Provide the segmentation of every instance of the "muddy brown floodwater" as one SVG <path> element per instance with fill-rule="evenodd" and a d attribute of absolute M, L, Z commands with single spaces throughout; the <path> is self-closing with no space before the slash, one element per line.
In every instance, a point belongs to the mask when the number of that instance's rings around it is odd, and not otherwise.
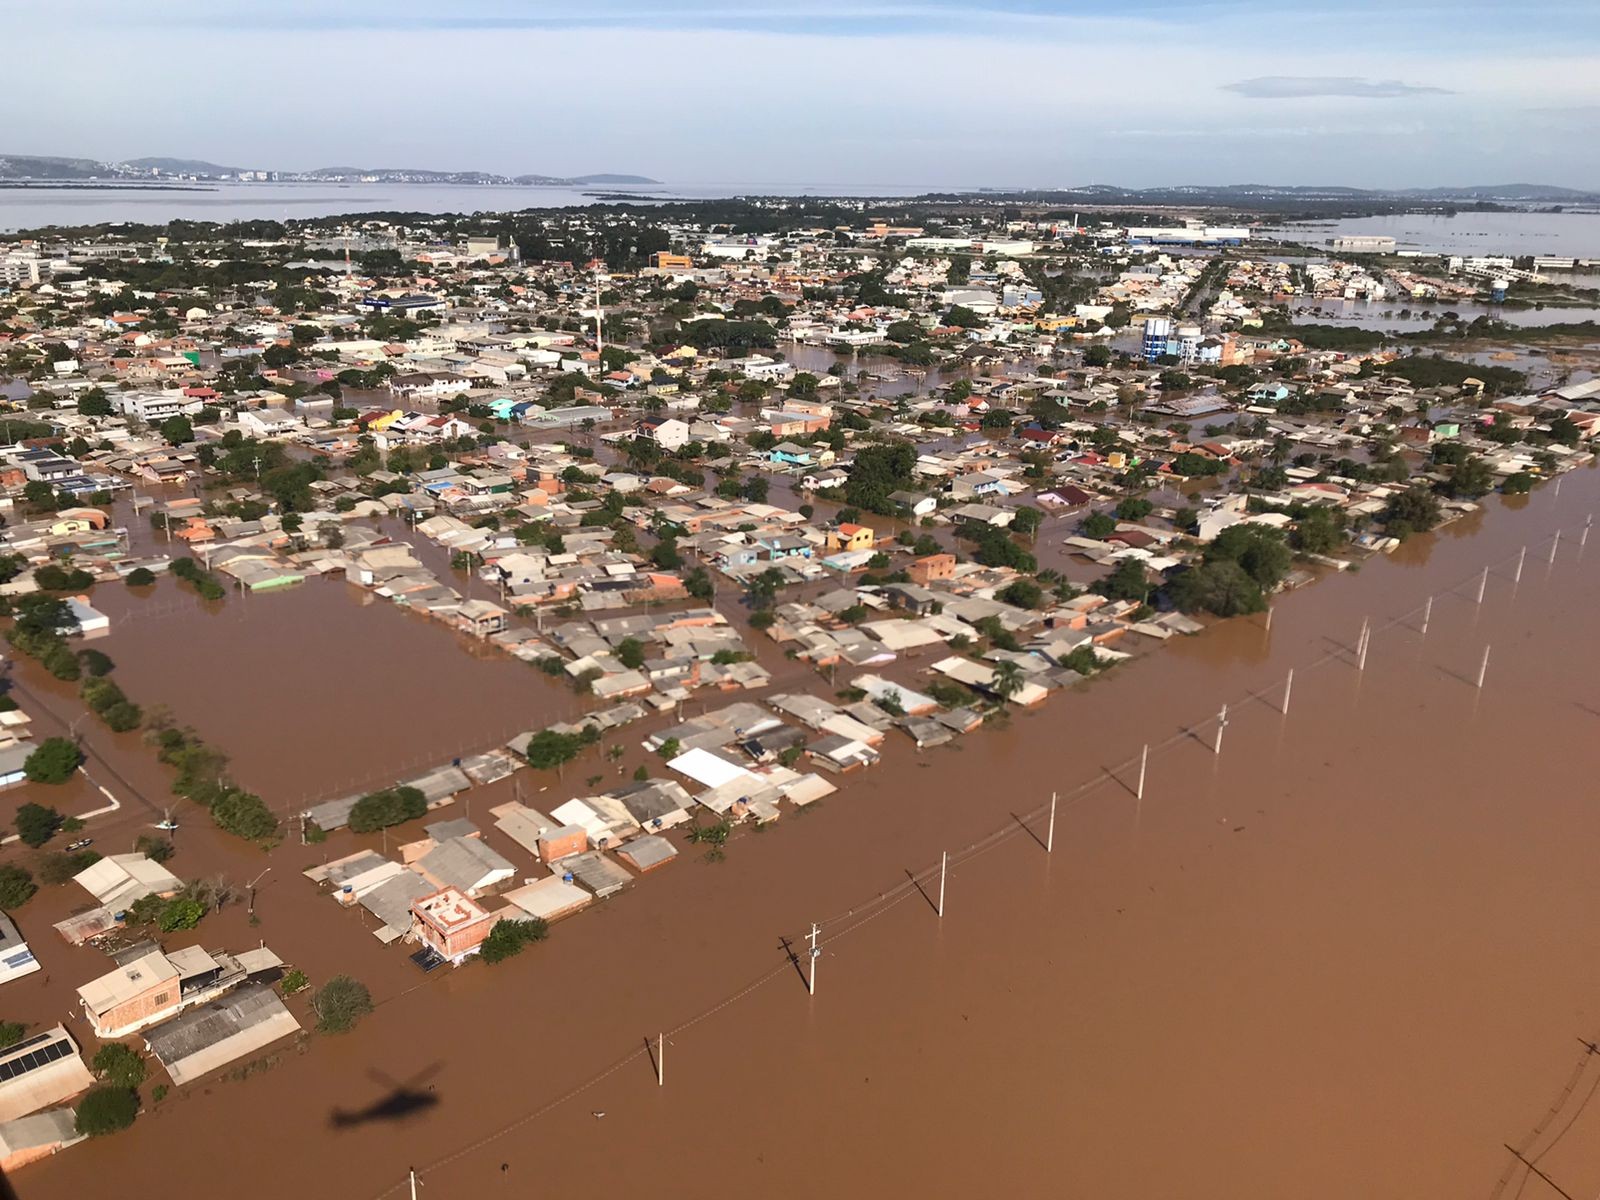
<path fill-rule="evenodd" d="M 918 755 L 903 743 L 825 802 L 732 842 L 717 865 L 691 851 L 512 962 L 419 976 L 293 873 L 323 851 L 289 844 L 270 856 L 278 881 L 262 893 L 263 935 L 319 979 L 342 967 L 370 982 L 383 1003 L 353 1035 L 318 1039 L 244 1081 L 208 1081 L 152 1108 L 129 1133 L 82 1145 L 18 1174 L 23 1200 L 226 1191 L 233 1198 L 400 1196 L 414 1166 L 432 1198 L 627 1192 L 659 1196 L 1091 1195 L 1105 1197 L 1488 1197 L 1519 1144 L 1599 1034 L 1595 769 L 1600 760 L 1600 631 L 1593 619 L 1600 546 L 1576 547 L 1584 517 L 1600 505 L 1600 472 L 1584 471 L 1526 498 L 1279 600 L 1270 633 L 1258 619 L 1227 622 L 951 747 Z M 1581 1107 L 1591 1074 L 1528 1152 L 1574 1195 L 1600 1189 L 1600 1114 Z M 261 715 L 286 756 L 335 732 L 291 712 Z M 786 954 L 823 922 L 814 998 Z M 425 1095 L 406 1118 L 333 1121 L 397 1097 Z M 231 910 L 202 928 L 208 945 L 255 937 Z M 1358 627 L 1370 615 L 1376 628 L 1364 673 L 1350 659 Z M 666 1030 L 665 1086 L 659 1088 L 643 1042 Z M 940 852 L 953 851 L 943 919 L 933 912 Z M 1054 854 L 1045 854 L 1042 806 L 1059 791 Z M 1140 745 L 1154 745 L 1143 802 L 1133 795 Z M 1213 754 L 1214 714 L 1228 703 L 1223 753 Z M 1482 607 L 1472 603 L 1483 564 L 1496 563 Z M 1472 686 L 1486 643 L 1494 646 L 1483 691 Z M 1277 711 L 1288 669 L 1297 671 L 1288 715 Z M 1511 569 L 1522 544 L 1534 546 L 1519 585 Z M 1546 552 L 1558 527 L 1568 534 L 1552 567 Z M 1436 596 L 1425 638 L 1419 609 Z"/>

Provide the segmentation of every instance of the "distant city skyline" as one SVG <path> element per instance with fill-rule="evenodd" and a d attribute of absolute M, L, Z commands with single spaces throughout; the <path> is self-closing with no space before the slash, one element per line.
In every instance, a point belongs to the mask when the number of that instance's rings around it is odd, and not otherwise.
<path fill-rule="evenodd" d="M 549 174 L 634 173 L 678 184 L 914 185 L 932 187 L 1271 183 L 1393 188 L 1530 182 L 1600 189 L 1600 27 L 1589 4 L 1550 0 L 1514 7 L 1482 0 L 1358 0 L 1288 8 L 1255 0 L 1181 4 L 1171 0 L 826 0 L 801 7 L 719 0 L 587 0 L 582 6 L 466 0 L 442 8 L 415 0 L 217 4 L 194 0 L 63 0 L 5 8 L 9 83 L 25 117 L 6 130 L 0 152 L 116 159 L 161 155 L 283 171 L 338 165 Z"/>

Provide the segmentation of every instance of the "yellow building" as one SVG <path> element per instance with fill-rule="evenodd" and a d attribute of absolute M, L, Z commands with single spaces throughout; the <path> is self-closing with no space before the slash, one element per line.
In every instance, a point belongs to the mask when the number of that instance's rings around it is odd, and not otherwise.
<path fill-rule="evenodd" d="M 841 523 L 836 529 L 829 532 L 828 537 L 829 549 L 836 550 L 852 551 L 873 549 L 875 542 L 875 533 L 870 527 L 848 523 Z"/>

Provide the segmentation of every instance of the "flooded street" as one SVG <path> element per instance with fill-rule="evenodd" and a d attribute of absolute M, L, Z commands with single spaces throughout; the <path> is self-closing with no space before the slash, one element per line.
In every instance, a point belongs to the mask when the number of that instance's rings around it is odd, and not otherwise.
<path fill-rule="evenodd" d="M 296 874 L 361 842 L 345 833 L 321 847 L 184 849 L 171 865 L 181 875 L 270 868 L 256 932 L 235 905 L 197 931 L 206 946 L 268 944 L 318 981 L 342 969 L 368 982 L 381 1006 L 353 1035 L 318 1039 L 244 1081 L 214 1080 L 162 1100 L 131 1131 L 28 1168 L 14 1181 L 23 1200 L 87 1196 L 113 1176 L 185 1196 L 226 1184 L 235 1197 L 403 1195 L 407 1167 L 418 1168 L 431 1198 L 639 1188 L 647 1146 L 650 1195 L 1070 1194 L 1107 1196 L 1489 1196 L 1509 1159 L 1600 1030 L 1593 860 L 1600 634 L 1592 622 L 1600 546 L 1575 543 L 1585 516 L 1600 505 L 1600 471 L 1552 485 L 1279 600 L 1270 632 L 1259 618 L 1222 623 L 957 744 L 918 755 L 903 738 L 826 801 L 731 842 L 724 863 L 704 863 L 695 848 L 512 962 L 421 976 Z M 273 596 L 229 597 L 215 616 L 118 628 L 106 645 L 131 696 L 167 704 L 231 752 L 241 781 L 290 791 L 417 742 L 552 719 L 579 701 L 518 662 L 478 662 L 445 631 L 334 582 Z M 1583 1113 L 1541 1166 L 1576 1194 L 1600 1188 L 1600 1111 Z M 822 923 L 815 998 L 792 961 L 813 921 Z M 332 1122 L 410 1090 L 423 1096 L 406 1117 Z M 523 791 L 580 792 L 583 761 L 565 779 L 523 773 Z M 658 1087 L 643 1041 L 665 1030 L 665 1087 Z M 944 918 L 933 911 L 942 851 L 952 852 Z M 1364 673 L 1350 652 L 1365 617 L 1375 629 Z M 96 731 L 135 772 L 143 746 Z M 474 812 L 509 796 L 510 782 L 471 793 Z M 1061 794 L 1052 855 L 1043 849 L 1050 792 Z M 136 782 L 164 799 L 163 769 L 151 762 Z M 1152 745 L 1144 800 L 1134 797 L 1141 745 Z M 31 924 L 66 897 L 55 888 L 26 910 Z M 1530 1155 L 1558 1133 L 1589 1087 L 1587 1081 Z M 1221 755 L 1211 750 L 1222 703 L 1230 713 Z M 1493 646 L 1484 690 L 1472 686 L 1486 643 Z M 1481 608 L 1473 602 L 1483 564 L 1495 563 Z M 1278 712 L 1288 669 L 1296 671 L 1289 715 Z M 933 1134 L 962 1141 L 957 1153 L 930 1151 Z M 1522 545 L 1532 546 L 1520 585 L 1511 576 Z"/>

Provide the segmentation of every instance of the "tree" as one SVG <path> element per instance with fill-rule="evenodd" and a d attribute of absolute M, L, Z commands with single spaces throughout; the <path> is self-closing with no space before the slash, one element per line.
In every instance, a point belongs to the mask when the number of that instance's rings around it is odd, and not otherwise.
<path fill-rule="evenodd" d="M 1139 497 L 1126 497 L 1119 502 L 1116 508 L 1116 514 L 1118 518 L 1131 522 L 1141 521 L 1153 511 L 1153 506 L 1151 502 Z"/>
<path fill-rule="evenodd" d="M 114 1133 L 131 1126 L 137 1116 L 139 1103 L 137 1093 L 127 1087 L 99 1086 L 90 1090 L 79 1103 L 75 1111 L 76 1130 L 85 1136 L 94 1137 Z"/>
<path fill-rule="evenodd" d="M 426 796 L 417 787 L 399 786 L 368 794 L 357 800 L 351 811 L 348 821 L 349 828 L 355 833 L 370 833 L 423 816 L 427 811 Z"/>
<path fill-rule="evenodd" d="M 112 403 L 101 388 L 92 388 L 81 397 L 78 402 L 78 412 L 84 416 L 112 416 Z"/>
<path fill-rule="evenodd" d="M 185 444 L 194 440 L 194 433 L 192 425 L 188 417 L 180 414 L 170 417 L 160 423 L 159 430 L 161 436 L 171 444 L 175 446 Z"/>
<path fill-rule="evenodd" d="M 891 515 L 895 507 L 889 497 L 893 492 L 907 489 L 914 483 L 914 470 L 917 457 L 915 448 L 907 442 L 864 446 L 857 454 L 851 466 L 845 490 L 849 506 Z M 847 519 L 842 511 L 839 520 Z"/>
<path fill-rule="evenodd" d="M 206 914 L 206 906 L 199 900 L 191 896 L 177 896 L 165 902 L 156 917 L 156 923 L 161 932 L 168 933 L 195 928 Z"/>
<path fill-rule="evenodd" d="M 548 923 L 540 918 L 525 919 L 502 919 L 495 924 L 481 946 L 480 953 L 485 962 L 494 964 L 514 956 L 528 945 L 544 940 L 548 935 Z"/>
<path fill-rule="evenodd" d="M 636 638 L 629 637 L 624 639 L 616 646 L 616 656 L 619 662 L 625 667 L 635 670 L 644 665 L 645 657 L 644 646 Z"/>
<path fill-rule="evenodd" d="M 1473 499 L 1486 495 L 1494 489 L 1495 477 L 1492 469 L 1484 459 L 1475 455 L 1467 455 L 1450 472 L 1445 485 L 1449 495 L 1459 499 Z"/>
<path fill-rule="evenodd" d="M 993 690 L 1004 701 L 1010 701 L 1024 686 L 1025 680 L 1022 670 L 1015 661 L 1006 660 L 997 664 L 993 670 L 992 683 Z"/>
<path fill-rule="evenodd" d="M 212 803 L 212 813 L 215 823 L 225 831 L 249 840 L 264 840 L 276 835 L 279 828 L 278 819 L 259 796 L 239 789 L 228 789 Z"/>
<path fill-rule="evenodd" d="M 1333 506 L 1317 506 L 1309 509 L 1299 518 L 1292 536 L 1294 546 L 1305 554 L 1326 555 L 1343 544 L 1347 537 L 1344 514 Z"/>
<path fill-rule="evenodd" d="M 37 862 L 39 880 L 48 885 L 64 884 L 99 860 L 101 856 L 91 848 L 73 853 L 53 852 L 42 855 Z"/>
<path fill-rule="evenodd" d="M 1115 519 L 1107 514 L 1096 511 L 1088 514 L 1081 523 L 1080 532 L 1086 537 L 1097 539 L 1104 539 L 1116 531 L 1117 523 Z"/>
<path fill-rule="evenodd" d="M 1226 529 L 1206 548 L 1205 561 L 1209 563 L 1231 561 L 1236 563 L 1264 590 L 1270 590 L 1283 580 L 1292 565 L 1292 554 L 1279 531 L 1270 527 L 1250 524 L 1237 524 Z"/>
<path fill-rule="evenodd" d="M 1003 602 L 1027 609 L 1038 608 L 1044 596 L 1043 590 L 1037 583 L 1027 579 L 1019 579 L 1014 581 L 997 594 L 997 598 Z"/>
<path fill-rule="evenodd" d="M 566 734 L 550 729 L 545 729 L 531 737 L 523 753 L 530 765 L 537 769 L 558 769 L 576 757 L 586 745 L 592 744 L 597 738 L 598 734 Z"/>
<path fill-rule="evenodd" d="M 50 840 L 60 828 L 63 819 L 57 810 L 30 802 L 20 806 L 16 814 L 15 821 L 18 837 L 28 846 L 38 848 Z"/>
<path fill-rule="evenodd" d="M 66 738 L 52 737 L 40 744 L 24 761 L 24 772 L 29 781 L 50 784 L 62 784 L 78 769 L 82 756 L 76 742 Z"/>
<path fill-rule="evenodd" d="M 140 834 L 136 840 L 134 848 L 135 852 L 143 855 L 158 863 L 167 861 L 174 854 L 174 847 L 170 840 L 151 834 Z"/>
<path fill-rule="evenodd" d="M 349 976 L 339 975 L 330 979 L 313 995 L 311 1007 L 317 1018 L 317 1031 L 327 1033 L 342 1033 L 354 1028 L 361 1018 L 374 1010 L 369 988 Z"/>
<path fill-rule="evenodd" d="M 660 539 L 652 550 L 650 556 L 652 562 L 658 567 L 664 570 L 676 569 L 682 562 L 681 554 L 678 550 L 675 538 L 668 536 Z"/>
<path fill-rule="evenodd" d="M 10 911 L 21 906 L 34 894 L 37 889 L 32 876 L 26 869 L 12 864 L 0 865 L 0 910 Z"/>
<path fill-rule="evenodd" d="M 95 1073 L 110 1086 L 132 1090 L 143 1084 L 146 1075 L 146 1064 L 142 1056 L 124 1043 L 112 1042 L 102 1046 L 95 1054 L 92 1063 Z"/>
<path fill-rule="evenodd" d="M 984 525 L 976 528 L 962 531 L 962 536 L 972 539 L 976 545 L 974 557 L 977 562 L 987 566 L 1008 567 L 1021 572 L 1031 574 L 1037 570 L 1037 561 L 1033 555 L 1024 550 L 1003 530 L 994 526 Z"/>
<path fill-rule="evenodd" d="M 1523 470 L 1507 477 L 1502 486 L 1503 492 L 1508 495 L 1515 495 L 1526 494 L 1532 490 L 1534 478 L 1530 472 Z"/>
<path fill-rule="evenodd" d="M 1150 586 L 1144 566 L 1135 558 L 1125 558 L 1119 561 L 1111 573 L 1094 585 L 1094 590 L 1113 600 L 1145 602 L 1148 598 Z"/>
<path fill-rule="evenodd" d="M 27 1027 L 19 1023 L 9 1022 L 0 1022 L 0 1050 L 8 1049 L 21 1041 L 25 1035 Z"/>
<path fill-rule="evenodd" d="M 92 648 L 86 648 L 78 652 L 79 661 L 84 673 L 92 677 L 102 677 L 108 675 L 114 667 L 113 660 L 100 650 Z"/>
<path fill-rule="evenodd" d="M 1027 506 L 1017 508 L 1012 524 L 1012 528 L 1025 535 L 1031 536 L 1037 532 L 1042 522 L 1044 514 L 1038 509 Z"/>
<path fill-rule="evenodd" d="M 1402 539 L 1413 533 L 1430 531 L 1438 523 L 1441 513 L 1440 503 L 1436 495 L 1424 486 L 1417 485 L 1392 497 L 1384 513 L 1385 528 L 1391 536 Z"/>
<path fill-rule="evenodd" d="M 1265 598 L 1257 581 L 1235 560 L 1204 561 L 1175 578 L 1168 589 L 1173 602 L 1183 611 L 1208 611 L 1222 617 L 1262 611 L 1266 606 Z"/>
<path fill-rule="evenodd" d="M 149 569 L 141 567 L 131 570 L 124 580 L 130 586 L 148 586 L 156 582 L 156 576 Z"/>
<path fill-rule="evenodd" d="M 1096 367 L 1104 367 L 1110 364 L 1112 357 L 1111 349 L 1103 344 L 1096 344 L 1087 348 L 1083 353 L 1082 360 L 1085 366 Z"/>

